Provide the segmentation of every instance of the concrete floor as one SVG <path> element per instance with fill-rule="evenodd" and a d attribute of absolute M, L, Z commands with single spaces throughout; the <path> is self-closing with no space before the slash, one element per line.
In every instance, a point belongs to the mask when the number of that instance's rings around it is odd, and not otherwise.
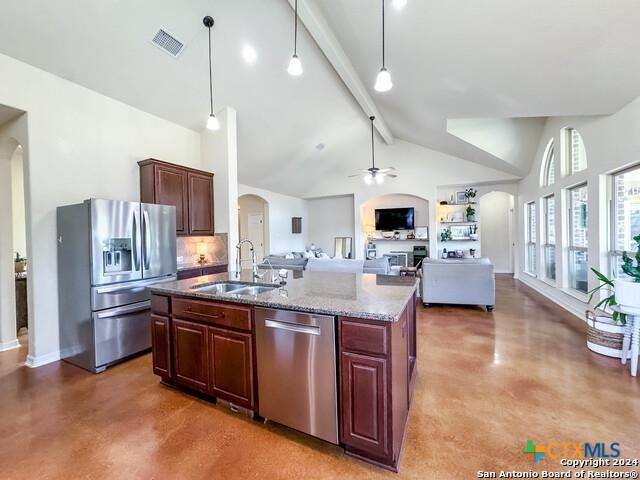
<path fill-rule="evenodd" d="M 520 283 L 501 275 L 497 282 L 497 308 L 492 314 L 475 307 L 431 307 L 418 310 L 418 377 L 399 474 L 393 474 L 345 456 L 341 449 L 279 426 L 258 423 L 181 392 L 160 385 L 151 371 L 151 356 L 147 354 L 94 375 L 60 361 L 34 370 L 21 366 L 26 356 L 26 347 L 0 354 L 0 477 L 7 479 L 201 479 L 373 479 L 377 478 L 416 479 L 475 479 L 477 470 L 538 470 L 559 468 L 557 463 L 545 458 L 536 467 L 520 451 L 528 437 L 538 442 L 563 441 L 619 442 L 623 458 L 640 458 L 640 379 L 630 377 L 628 370 L 617 361 L 587 351 L 583 323 Z"/>

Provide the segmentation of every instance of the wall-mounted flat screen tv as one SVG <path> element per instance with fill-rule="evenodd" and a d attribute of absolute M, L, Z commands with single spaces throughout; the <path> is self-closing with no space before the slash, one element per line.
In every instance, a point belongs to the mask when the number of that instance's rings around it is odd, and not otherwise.
<path fill-rule="evenodd" d="M 375 211 L 375 226 L 376 230 L 384 231 L 405 230 L 414 230 L 414 207 L 410 208 L 399 208 L 377 209 Z"/>

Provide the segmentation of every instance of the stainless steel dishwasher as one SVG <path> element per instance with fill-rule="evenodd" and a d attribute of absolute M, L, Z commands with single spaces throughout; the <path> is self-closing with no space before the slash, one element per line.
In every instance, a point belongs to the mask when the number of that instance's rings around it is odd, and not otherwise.
<path fill-rule="evenodd" d="M 259 415 L 265 418 L 338 445 L 335 327 L 334 317 L 255 307 Z"/>

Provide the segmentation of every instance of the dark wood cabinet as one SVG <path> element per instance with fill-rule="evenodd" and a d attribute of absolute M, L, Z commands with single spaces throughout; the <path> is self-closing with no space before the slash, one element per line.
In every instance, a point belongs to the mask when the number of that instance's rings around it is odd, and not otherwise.
<path fill-rule="evenodd" d="M 412 379 L 415 375 L 415 323 L 416 319 L 415 298 L 408 303 L 397 322 L 377 322 L 359 318 L 339 317 L 340 405 L 341 440 L 347 453 L 396 472 L 403 441 L 413 384 Z"/>
<path fill-rule="evenodd" d="M 167 379 L 171 375 L 170 352 L 169 318 L 152 313 L 151 315 L 152 335 L 152 346 L 153 368 L 153 373 Z"/>
<path fill-rule="evenodd" d="M 208 376 L 208 360 L 207 327 L 198 323 L 173 318 L 173 349 L 174 379 L 177 383 L 200 391 L 207 392 L 209 387 Z"/>
<path fill-rule="evenodd" d="M 387 360 L 383 358 L 376 358 L 342 351 L 340 368 L 342 372 L 341 384 L 342 402 L 342 442 L 352 447 L 382 457 L 388 456 L 389 451 L 387 415 Z"/>
<path fill-rule="evenodd" d="M 140 198 L 142 202 L 158 204 L 172 205 L 176 206 L 176 235 L 182 235 L 206 236 L 214 234 L 214 196 L 213 177 L 212 173 L 194 169 L 153 159 L 138 162 L 140 169 Z"/>
<path fill-rule="evenodd" d="M 189 218 L 189 235 L 214 235 L 214 217 L 213 206 L 214 202 L 213 195 L 213 182 L 211 174 L 202 174 L 189 171 L 188 176 Z"/>
<path fill-rule="evenodd" d="M 210 390 L 213 395 L 243 407 L 250 409 L 254 408 L 253 381 L 253 365 L 252 342 L 251 334 L 235 332 L 218 328 L 210 327 L 208 331 L 209 339 L 209 356 Z"/>

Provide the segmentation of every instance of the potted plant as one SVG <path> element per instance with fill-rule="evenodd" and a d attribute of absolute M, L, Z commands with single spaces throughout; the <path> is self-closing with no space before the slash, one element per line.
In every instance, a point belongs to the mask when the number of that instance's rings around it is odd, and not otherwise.
<path fill-rule="evenodd" d="M 443 228 L 440 233 L 440 236 L 441 242 L 446 242 L 452 239 L 452 233 L 450 229 L 451 228 L 446 227 L 448 228 Z"/>
<path fill-rule="evenodd" d="M 469 231 L 469 236 L 471 240 L 477 240 L 478 238 L 478 232 L 477 234 L 478 229 L 477 225 L 473 224 L 475 225 L 470 226 Z"/>
<path fill-rule="evenodd" d="M 631 279 L 616 279 L 614 283 L 614 287 L 617 303 L 623 306 L 633 309 L 640 309 L 640 233 L 632 238 L 636 243 L 636 253 L 632 259 L 627 252 L 623 252 L 622 260 L 623 260 L 622 270 Z"/>
<path fill-rule="evenodd" d="M 472 203 L 475 198 L 477 194 L 477 190 L 473 188 L 469 188 L 465 190 L 465 196 L 466 198 L 468 203 Z"/>
<path fill-rule="evenodd" d="M 19 253 L 20 252 L 15 252 L 16 254 L 14 261 L 15 269 L 15 273 L 21 273 L 25 271 L 26 262 L 26 258 L 22 257 Z"/>
<path fill-rule="evenodd" d="M 587 347 L 591 350 L 597 353 L 616 358 L 622 358 L 622 346 L 624 335 L 626 320 L 626 315 L 619 312 L 613 311 L 611 317 L 604 314 L 599 314 L 594 311 L 586 311 L 587 333 Z M 600 308 L 604 311 L 618 304 L 618 300 L 616 297 L 616 283 L 594 268 L 590 268 L 601 284 L 590 291 L 588 301 L 591 302 L 595 294 L 599 291 L 604 291 L 607 296 L 594 306 L 594 310 Z"/>
<path fill-rule="evenodd" d="M 470 204 L 466 209 L 466 217 L 468 222 L 472 222 L 475 221 L 475 217 L 476 211 Z"/>

